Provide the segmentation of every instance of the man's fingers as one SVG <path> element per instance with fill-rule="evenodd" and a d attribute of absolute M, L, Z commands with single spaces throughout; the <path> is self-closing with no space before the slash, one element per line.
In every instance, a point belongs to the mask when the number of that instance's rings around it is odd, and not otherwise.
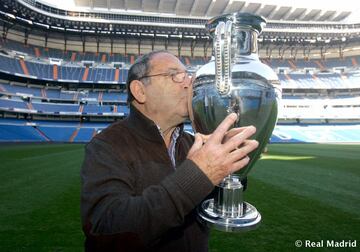
<path fill-rule="evenodd" d="M 221 142 L 225 134 L 228 130 L 235 122 L 237 119 L 237 115 L 234 113 L 232 113 L 227 116 L 215 130 L 209 139 L 209 141 L 213 141 L 218 143 L 222 143 Z"/>
<path fill-rule="evenodd" d="M 231 174 L 243 168 L 249 163 L 250 160 L 251 159 L 247 156 L 242 159 L 232 164 L 232 165 L 230 169 L 230 173 L 228 174 Z"/>
<path fill-rule="evenodd" d="M 255 140 L 245 140 L 242 146 L 241 147 L 236 149 L 230 153 L 227 159 L 228 161 L 232 163 L 244 158 L 246 156 L 258 147 L 259 143 Z"/>
<path fill-rule="evenodd" d="M 253 126 L 247 126 L 244 130 L 239 133 L 231 138 L 225 143 L 223 145 L 224 150 L 228 151 L 229 152 L 235 149 L 239 146 L 247 139 L 253 135 L 256 131 L 256 128 Z"/>
<path fill-rule="evenodd" d="M 224 143 L 232 137 L 241 132 L 245 130 L 248 127 L 236 127 L 238 128 L 233 128 L 226 132 L 225 136 L 223 140 L 223 144 Z"/>

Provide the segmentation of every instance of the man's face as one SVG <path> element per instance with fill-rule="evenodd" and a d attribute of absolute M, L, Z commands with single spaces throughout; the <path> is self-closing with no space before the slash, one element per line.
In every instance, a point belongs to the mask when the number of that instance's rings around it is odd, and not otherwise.
<path fill-rule="evenodd" d="M 167 53 L 160 53 L 153 57 L 150 62 L 151 67 L 148 76 L 157 75 L 149 78 L 150 83 L 145 86 L 146 98 L 146 106 L 148 111 L 154 116 L 170 122 L 176 124 L 182 123 L 188 116 L 188 104 L 189 88 L 191 84 L 191 80 L 188 75 L 183 73 L 186 71 L 185 66 L 181 63 L 177 57 Z"/>

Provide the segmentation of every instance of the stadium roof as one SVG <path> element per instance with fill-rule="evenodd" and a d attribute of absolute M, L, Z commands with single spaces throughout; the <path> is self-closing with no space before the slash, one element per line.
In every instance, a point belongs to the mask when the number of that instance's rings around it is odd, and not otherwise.
<path fill-rule="evenodd" d="M 103 10 L 124 13 L 154 14 L 155 13 L 165 15 L 183 17 L 200 17 L 207 18 L 227 13 L 239 11 L 252 13 L 264 16 L 267 20 L 296 21 L 314 21 L 337 22 L 356 23 L 360 22 L 360 6 L 354 9 L 354 6 L 358 6 L 355 0 L 328 1 L 300 0 L 211 0 L 64 0 L 56 2 L 52 0 L 35 0 L 61 9 L 84 11 L 90 11 Z"/>

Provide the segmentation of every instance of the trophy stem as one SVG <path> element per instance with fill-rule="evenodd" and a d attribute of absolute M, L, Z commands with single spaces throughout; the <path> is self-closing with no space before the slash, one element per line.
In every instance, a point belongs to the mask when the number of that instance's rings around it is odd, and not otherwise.
<path fill-rule="evenodd" d="M 241 232 L 255 229 L 261 220 L 261 216 L 255 207 L 248 203 L 243 201 L 243 187 L 240 180 L 240 177 L 236 175 L 228 175 L 216 188 L 215 198 L 204 201 L 198 209 L 199 216 L 201 221 L 205 222 L 208 226 L 212 226 L 216 229 L 229 232 Z"/>
<path fill-rule="evenodd" d="M 240 181 L 236 175 L 230 175 L 221 182 L 217 188 L 217 194 L 214 199 L 214 211 L 220 216 L 227 218 L 235 218 L 243 216 L 243 187 Z"/>

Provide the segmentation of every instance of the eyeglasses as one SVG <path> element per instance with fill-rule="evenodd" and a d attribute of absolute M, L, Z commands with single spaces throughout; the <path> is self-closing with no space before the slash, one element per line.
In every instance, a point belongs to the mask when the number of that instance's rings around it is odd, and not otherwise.
<path fill-rule="evenodd" d="M 147 78 L 159 76 L 170 76 L 175 83 L 182 83 L 185 79 L 187 76 L 190 80 L 192 78 L 191 74 L 187 71 L 183 71 L 179 72 L 171 72 L 155 74 L 151 75 L 147 75 L 143 76 L 137 80 L 140 80 L 144 78 Z"/>

